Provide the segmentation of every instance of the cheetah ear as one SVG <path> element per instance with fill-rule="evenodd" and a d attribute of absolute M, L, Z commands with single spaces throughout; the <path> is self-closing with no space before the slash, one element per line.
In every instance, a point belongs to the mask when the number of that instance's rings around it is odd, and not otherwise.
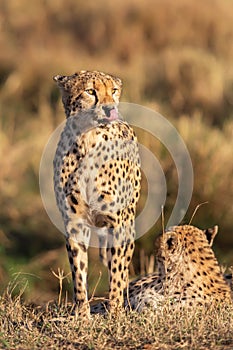
<path fill-rule="evenodd" d="M 216 224 L 213 228 L 209 228 L 205 230 L 203 230 L 205 234 L 210 246 L 214 245 L 213 244 L 214 239 L 218 232 L 218 227 Z"/>
<path fill-rule="evenodd" d="M 115 78 L 116 82 L 118 83 L 121 88 L 123 84 L 121 79 L 119 78 Z"/>
<path fill-rule="evenodd" d="M 168 238 L 166 242 L 168 250 L 169 250 L 173 247 L 174 243 L 174 241 L 172 237 L 171 237 L 169 238 Z"/>
<path fill-rule="evenodd" d="M 164 240 L 165 238 L 164 244 L 165 242 L 165 246 L 164 247 L 169 251 L 175 248 L 178 244 L 177 234 L 174 232 L 168 232 L 168 234 L 167 232 L 163 238 Z"/>
<path fill-rule="evenodd" d="M 57 75 L 53 77 L 53 80 L 56 82 L 59 87 L 64 87 L 64 84 L 67 82 L 68 78 L 67 76 Z"/>

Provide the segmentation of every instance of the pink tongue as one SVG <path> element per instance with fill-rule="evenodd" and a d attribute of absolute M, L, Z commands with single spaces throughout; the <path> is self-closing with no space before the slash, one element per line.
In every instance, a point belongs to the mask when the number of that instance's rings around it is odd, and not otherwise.
<path fill-rule="evenodd" d="M 118 119 L 118 111 L 114 108 L 112 109 L 111 109 L 110 113 L 110 117 L 107 119 L 112 120 Z"/>

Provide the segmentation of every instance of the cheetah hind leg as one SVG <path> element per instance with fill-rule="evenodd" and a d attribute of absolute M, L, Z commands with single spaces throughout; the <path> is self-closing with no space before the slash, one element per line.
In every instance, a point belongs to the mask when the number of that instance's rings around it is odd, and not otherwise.
<path fill-rule="evenodd" d="M 84 319 L 85 318 L 90 318 L 90 306 L 88 301 L 87 284 L 88 255 L 87 250 L 87 245 L 81 241 L 79 241 L 72 235 L 66 238 L 66 246 L 72 275 L 74 296 L 74 307 L 75 317 Z"/>
<path fill-rule="evenodd" d="M 98 230 L 99 248 L 99 257 L 101 262 L 107 267 L 107 253 L 108 235 L 108 229 L 106 228 L 102 228 Z"/>

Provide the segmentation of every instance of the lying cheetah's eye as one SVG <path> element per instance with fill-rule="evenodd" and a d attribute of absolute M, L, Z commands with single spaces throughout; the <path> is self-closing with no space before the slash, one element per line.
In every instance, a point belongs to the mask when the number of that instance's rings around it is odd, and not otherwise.
<path fill-rule="evenodd" d="M 113 88 L 112 90 L 112 94 L 114 94 L 119 91 L 118 90 L 117 88 Z"/>
<path fill-rule="evenodd" d="M 90 95 L 94 95 L 95 94 L 95 90 L 93 89 L 86 89 L 88 90 L 84 90 Z"/>

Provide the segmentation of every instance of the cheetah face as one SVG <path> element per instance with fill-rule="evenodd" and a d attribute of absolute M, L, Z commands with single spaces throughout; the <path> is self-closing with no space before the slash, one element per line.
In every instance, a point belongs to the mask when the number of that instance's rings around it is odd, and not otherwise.
<path fill-rule="evenodd" d="M 122 83 L 120 79 L 104 73 L 95 71 L 81 71 L 70 76 L 62 76 L 58 75 L 54 77 L 54 79 L 61 90 L 63 103 L 67 117 L 78 114 L 81 111 L 91 113 L 99 119 L 112 120 L 118 119 L 118 112 L 117 107 L 121 93 Z"/>

